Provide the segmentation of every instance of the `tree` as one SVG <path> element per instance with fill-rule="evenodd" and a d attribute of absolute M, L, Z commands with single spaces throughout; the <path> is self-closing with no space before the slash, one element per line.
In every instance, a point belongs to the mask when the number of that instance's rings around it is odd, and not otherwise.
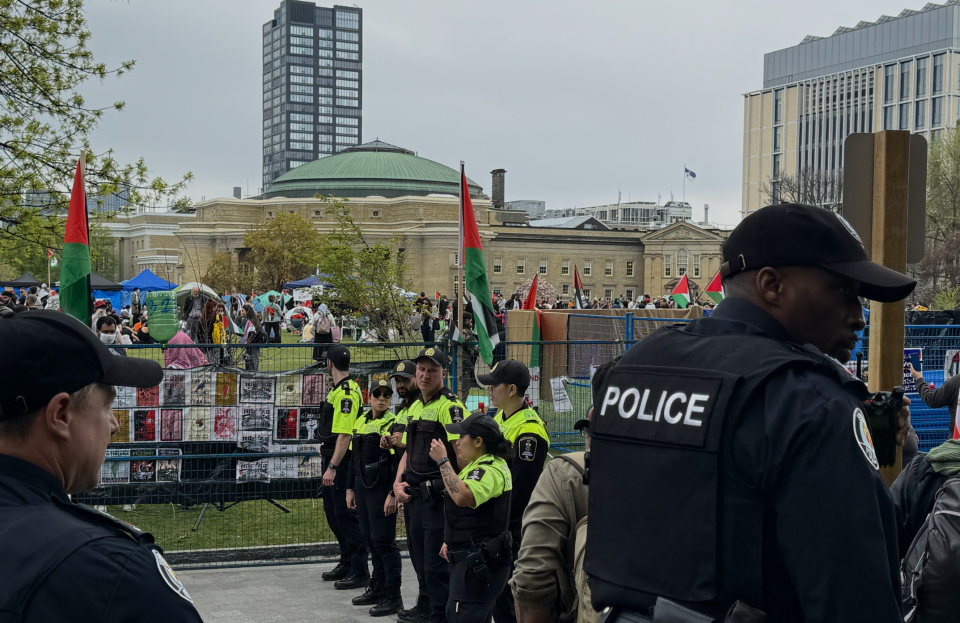
<path fill-rule="evenodd" d="M 90 105 L 79 90 L 89 80 L 122 75 L 133 68 L 135 61 L 127 61 L 112 69 L 96 61 L 86 45 L 90 37 L 83 10 L 84 0 L 9 0 L 0 2 L 0 239 L 16 238 L 22 245 L 40 247 L 26 252 L 34 254 L 45 251 L 43 240 L 36 238 L 35 216 L 66 213 L 76 164 L 81 150 L 87 150 L 85 180 L 89 196 L 105 196 L 123 190 L 129 194 L 128 205 L 141 205 L 148 199 L 176 195 L 192 177 L 188 172 L 179 183 L 169 184 L 159 177 L 151 177 L 142 158 L 132 165 L 117 162 L 111 149 L 98 153 L 91 149 L 88 138 L 107 110 L 123 110 L 123 101 L 104 106 Z"/>
<path fill-rule="evenodd" d="M 921 291 L 925 295 L 960 286 L 960 132 L 954 129 L 946 129 L 940 139 L 931 142 L 928 157 L 926 216 L 926 239 L 924 259 L 917 265 L 917 275 L 922 282 Z"/>
<path fill-rule="evenodd" d="M 250 248 L 251 262 L 257 270 L 259 288 L 265 290 L 281 288 L 282 282 L 301 279 L 310 275 L 315 267 L 321 244 L 321 238 L 311 222 L 295 213 L 287 212 L 279 212 L 276 217 L 258 225 L 248 231 L 244 237 L 244 245 Z"/>
<path fill-rule="evenodd" d="M 542 278 L 538 278 L 537 283 L 537 300 L 546 299 L 552 303 L 556 300 L 558 290 L 556 286 Z M 521 295 L 521 299 L 525 301 L 533 282 L 533 278 L 526 280 L 516 287 L 514 293 Z"/>
<path fill-rule="evenodd" d="M 0 273 L 5 278 L 14 278 L 25 272 L 29 272 L 42 281 L 47 280 L 48 248 L 52 251 L 55 257 L 59 260 L 63 246 L 65 218 L 56 216 L 45 216 L 35 213 L 23 215 L 18 226 L 19 236 L 0 236 L 0 266 L 4 267 Z M 92 270 L 107 279 L 116 280 L 118 276 L 119 261 L 115 240 L 107 229 L 100 225 L 97 218 L 91 215 L 89 235 Z M 60 274 L 59 261 L 57 266 L 50 269 L 50 277 L 53 282 L 58 282 Z M 31 240 L 30 245 L 23 242 L 24 238 Z"/>
<path fill-rule="evenodd" d="M 840 212 L 842 208 L 843 184 L 843 176 L 842 171 L 832 172 L 823 172 L 804 167 L 796 176 L 783 175 L 778 179 L 763 183 L 761 188 L 769 204 L 794 203 L 823 207 L 834 212 Z"/>
<path fill-rule="evenodd" d="M 238 292 L 247 293 L 256 288 L 258 277 L 254 271 L 250 269 L 250 264 L 240 264 L 231 253 L 217 253 L 213 257 L 208 269 L 202 281 L 219 293 L 234 290 Z"/>
<path fill-rule="evenodd" d="M 414 313 L 413 305 L 407 294 L 409 287 L 404 264 L 402 237 L 395 235 L 374 242 L 355 224 L 349 205 L 344 201 L 324 198 L 327 202 L 326 212 L 334 217 L 337 225 L 332 232 L 323 236 L 322 246 L 317 260 L 320 272 L 334 288 L 328 305 L 333 304 L 339 309 L 357 317 L 364 316 L 381 341 L 404 341 L 411 330 L 407 321 Z"/>

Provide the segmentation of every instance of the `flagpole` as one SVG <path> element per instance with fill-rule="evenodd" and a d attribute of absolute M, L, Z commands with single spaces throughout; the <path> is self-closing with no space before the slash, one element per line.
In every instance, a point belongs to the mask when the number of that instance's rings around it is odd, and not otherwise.
<path fill-rule="evenodd" d="M 48 277 L 47 283 L 48 293 L 52 287 L 51 272 L 51 268 L 50 264 L 52 258 L 49 252 L 50 250 L 48 246 L 48 255 L 47 259 Z"/>
<path fill-rule="evenodd" d="M 81 179 L 81 183 L 83 187 L 83 197 L 84 203 L 83 207 L 87 236 L 87 244 L 89 250 L 90 242 L 90 221 L 86 198 L 85 187 L 86 172 L 85 171 L 86 165 L 85 161 L 86 155 L 86 150 L 81 150 L 80 161 Z M 90 273 L 86 275 L 87 318 L 91 319 L 94 312 L 92 292 L 91 290 Z M 90 270 L 92 271 L 92 256 Z M 92 324 L 92 320 L 87 324 Z"/>
<path fill-rule="evenodd" d="M 684 170 L 685 169 L 683 177 L 683 186 L 682 197 L 682 201 L 685 202 L 685 182 L 687 177 L 685 164 L 684 166 Z"/>
<path fill-rule="evenodd" d="M 464 161 L 460 161 L 461 174 L 460 179 L 459 243 L 457 273 L 458 279 L 456 330 L 460 332 L 460 339 L 457 343 L 457 384 L 458 396 L 461 387 L 469 385 L 461 383 L 461 379 L 463 367 L 463 355 L 465 351 L 462 347 L 464 338 L 463 319 L 464 302 L 466 290 L 464 280 L 464 205 L 463 192 L 470 192 L 464 183 L 465 177 L 465 170 Z M 450 332 L 452 337 L 455 332 Z"/>

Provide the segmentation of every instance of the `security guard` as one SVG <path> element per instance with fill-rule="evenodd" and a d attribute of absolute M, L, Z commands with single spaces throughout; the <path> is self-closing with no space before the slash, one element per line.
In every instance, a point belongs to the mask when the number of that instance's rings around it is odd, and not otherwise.
<path fill-rule="evenodd" d="M 448 454 L 453 455 L 451 443 L 457 436 L 444 430 L 444 425 L 463 420 L 465 407 L 453 393 L 443 386 L 447 361 L 443 351 L 428 347 L 415 359 L 422 406 L 418 413 L 411 413 L 403 440 L 407 450 L 400 464 L 394 490 L 406 513 L 410 513 L 408 541 L 413 566 L 423 578 L 429 603 L 429 620 L 433 623 L 443 623 L 449 590 L 449 570 L 439 554 L 443 541 L 443 485 L 439 467 L 429 454 L 432 441 L 437 440 L 448 444 Z"/>
<path fill-rule="evenodd" d="M 335 588 L 341 590 L 365 587 L 369 582 L 369 573 L 367 563 L 367 551 L 360 533 L 358 512 L 347 507 L 346 492 L 351 455 L 350 446 L 357 417 L 363 402 L 362 394 L 358 384 L 349 378 L 350 352 L 345 346 L 337 345 L 328 350 L 327 366 L 334 383 L 322 407 L 318 433 L 321 444 L 321 456 L 324 467 L 322 496 L 325 517 L 340 547 L 340 561 L 334 569 L 320 575 L 324 581 L 335 581 Z"/>
<path fill-rule="evenodd" d="M 373 558 L 373 575 L 365 593 L 351 600 L 354 605 L 374 605 L 369 612 L 372 616 L 384 616 L 396 613 L 403 605 L 400 592 L 401 576 L 401 561 L 396 539 L 396 498 L 392 488 L 397 468 L 390 449 L 381 447 L 381 440 L 388 434 L 397 417 L 388 410 L 394 390 L 387 380 L 380 380 L 373 386 L 370 396 L 371 409 L 357 420 L 352 443 L 353 467 L 349 472 L 346 495 L 347 507 L 359 511 L 360 531 Z"/>
<path fill-rule="evenodd" d="M 430 457 L 439 464 L 446 493 L 444 535 L 441 553 L 450 563 L 450 587 L 446 613 L 447 623 L 489 623 L 496 600 L 504 588 L 510 575 L 512 561 L 509 525 L 512 482 L 509 468 L 504 458 L 510 454 L 512 446 L 504 437 L 498 424 L 486 414 L 475 413 L 461 422 L 446 425 L 447 432 L 461 436 L 455 445 L 457 459 L 463 467 L 458 474 L 448 457 L 446 445 L 437 439 L 431 442 Z"/>
<path fill-rule="evenodd" d="M 0 319 L 0 340 L 5 354 L 0 363 L 0 540 L 0 621 L 37 622 L 64 621 L 139 621 L 156 623 L 202 621 L 188 592 L 163 557 L 152 536 L 103 513 L 72 503 L 68 495 L 84 492 L 97 486 L 109 437 L 120 428 L 111 410 L 116 386 L 153 387 L 162 382 L 163 369 L 148 359 L 114 357 L 86 325 L 59 311 L 39 310 Z"/>
<path fill-rule="evenodd" d="M 396 411 L 397 416 L 389 437 L 384 440 L 394 451 L 398 465 L 403 459 L 405 448 L 403 437 L 409 419 L 419 413 L 423 406 L 416 380 L 416 364 L 410 360 L 401 360 L 392 370 L 390 376 L 396 387 L 397 394 L 402 400 Z M 418 594 L 416 602 L 412 608 L 398 611 L 397 618 L 403 623 L 422 623 L 429 618 L 429 600 L 422 571 L 422 563 L 413 562 L 418 582 Z M 404 516 L 407 534 L 411 534 L 410 519 L 411 515 L 407 512 Z M 411 556 L 411 560 L 418 561 L 418 557 Z M 390 510 L 385 507 L 385 513 Z"/>
<path fill-rule="evenodd" d="M 519 555 L 522 519 L 524 512 L 545 465 L 549 444 L 549 438 L 544 423 L 537 413 L 526 405 L 525 393 L 530 384 L 530 374 L 526 365 L 517 360 L 505 360 L 496 363 L 488 374 L 478 376 L 478 381 L 490 388 L 491 403 L 499 409 L 494 418 L 505 437 L 514 447 L 514 455 L 508 462 L 512 476 L 513 490 L 511 497 L 510 528 L 513 541 L 513 563 Z M 495 623 L 513 623 L 516 619 L 513 595 L 509 587 L 505 587 L 496 603 L 493 615 Z"/>
<path fill-rule="evenodd" d="M 854 230 L 838 214 L 816 207 L 781 203 L 748 215 L 724 242 L 721 272 L 727 297 L 709 317 L 660 329 L 631 348 L 603 381 L 594 397 L 586 568 L 596 609 L 628 610 L 646 613 L 660 598 L 663 610 L 682 607 L 719 620 L 735 602 L 765 611 L 769 621 L 901 622 L 899 564 L 894 503 L 879 473 L 877 458 L 864 416 L 865 386 L 836 362 L 847 362 L 864 322 L 858 296 L 881 302 L 902 301 L 917 285 L 910 278 L 871 262 Z"/>

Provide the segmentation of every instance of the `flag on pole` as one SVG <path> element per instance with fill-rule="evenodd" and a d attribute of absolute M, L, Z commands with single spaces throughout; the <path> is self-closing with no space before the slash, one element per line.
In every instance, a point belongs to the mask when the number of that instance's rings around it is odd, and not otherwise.
<path fill-rule="evenodd" d="M 481 357 L 488 366 L 493 364 L 493 349 L 500 343 L 494 310 L 491 301 L 491 290 L 488 283 L 481 242 L 467 182 L 463 163 L 461 162 L 460 199 L 460 260 L 464 268 L 464 289 L 471 301 L 474 314 L 475 329 Z"/>
<path fill-rule="evenodd" d="M 715 304 L 719 304 L 725 297 L 725 294 L 719 269 L 714 278 L 710 282 L 704 292 L 713 300 Z"/>
<path fill-rule="evenodd" d="M 438 301 L 440 300 L 441 296 L 439 292 L 437 291 L 435 291 L 435 300 Z"/>
<path fill-rule="evenodd" d="M 588 305 L 583 293 L 582 283 L 576 266 L 574 266 L 574 291 L 575 309 L 587 309 Z"/>
<path fill-rule="evenodd" d="M 522 309 L 535 312 L 534 322 L 531 341 L 536 342 L 541 341 L 541 314 L 540 310 L 536 308 L 536 304 L 538 292 L 538 274 L 536 274 L 533 280 Z M 539 345 L 536 344 L 531 346 L 530 366 L 533 367 L 539 366 Z"/>
<path fill-rule="evenodd" d="M 523 305 L 522 309 L 527 310 L 536 310 L 536 301 L 538 286 L 538 273 L 533 280 L 526 298 Z"/>
<path fill-rule="evenodd" d="M 77 165 L 68 212 L 62 256 L 63 261 L 60 282 L 60 304 L 62 310 L 89 326 L 91 322 L 91 297 L 89 284 L 91 268 L 90 249 L 83 176 L 85 164 L 85 152 L 82 152 Z"/>
<path fill-rule="evenodd" d="M 685 309 L 690 304 L 691 300 L 689 288 L 688 278 L 685 273 L 671 293 L 671 296 L 679 308 Z"/>
<path fill-rule="evenodd" d="M 684 167 L 685 171 L 685 179 L 694 180 L 697 178 L 696 173 L 691 170 L 687 169 L 689 168 Z"/>

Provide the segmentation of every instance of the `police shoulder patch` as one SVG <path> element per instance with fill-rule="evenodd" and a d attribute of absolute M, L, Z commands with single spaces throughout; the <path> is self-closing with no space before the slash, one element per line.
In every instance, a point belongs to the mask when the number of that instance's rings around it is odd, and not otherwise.
<path fill-rule="evenodd" d="M 522 437 L 518 443 L 518 457 L 524 461 L 533 461 L 536 455 L 537 443 L 537 439 L 534 437 Z"/>
<path fill-rule="evenodd" d="M 860 408 L 856 408 L 853 413 L 853 425 L 855 440 L 868 461 L 875 469 L 879 470 L 879 464 L 877 456 L 867 424 L 863 413 Z"/>
<path fill-rule="evenodd" d="M 179 596 L 192 604 L 193 600 L 188 593 L 183 584 L 178 578 L 173 570 L 157 549 L 152 550 L 160 574 L 167 586 Z"/>
<path fill-rule="evenodd" d="M 450 407 L 449 412 L 452 422 L 460 422 L 464 419 L 463 414 L 463 409 L 460 407 L 455 405 Z"/>
<path fill-rule="evenodd" d="M 478 467 L 470 471 L 467 477 L 467 480 L 480 481 L 486 471 L 482 468 Z"/>
<path fill-rule="evenodd" d="M 342 414 L 349 414 L 352 409 L 352 398 L 343 398 L 340 403 L 340 410 Z"/>

